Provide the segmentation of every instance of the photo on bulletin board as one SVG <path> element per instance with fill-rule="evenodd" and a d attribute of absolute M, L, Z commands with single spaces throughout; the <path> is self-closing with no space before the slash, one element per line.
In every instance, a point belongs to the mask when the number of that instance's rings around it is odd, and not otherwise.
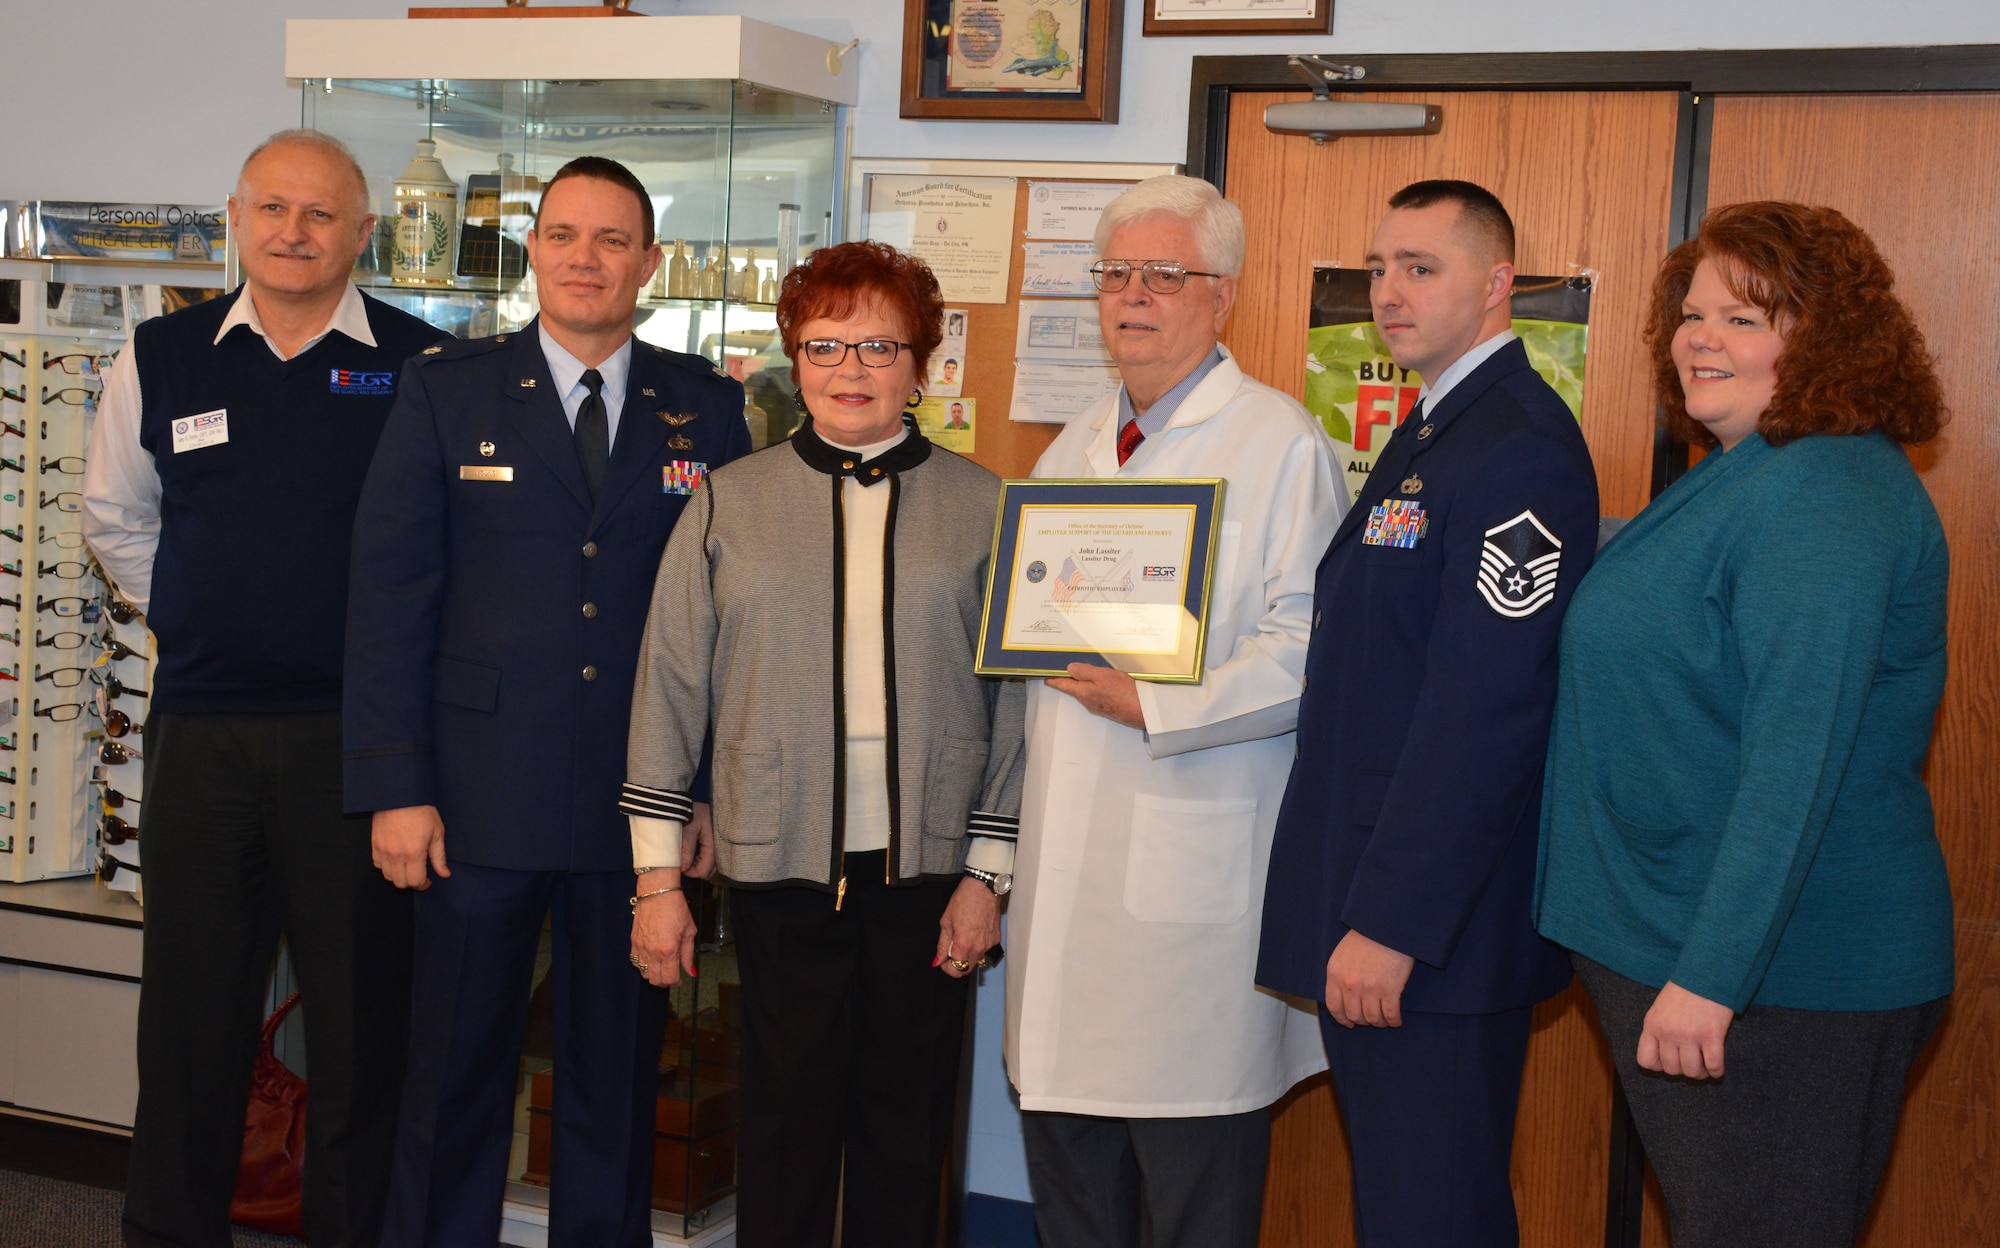
<path fill-rule="evenodd" d="M 1333 0 L 1142 0 L 1145 6 L 1142 30 L 1143 36 L 1226 35 L 1331 34 L 1333 26 Z"/>
<path fill-rule="evenodd" d="M 1351 498 L 1358 496 L 1386 440 L 1414 407 L 1424 379 L 1395 365 L 1373 322 L 1367 270 L 1315 265 L 1307 346 L 1304 406 L 1318 418 L 1334 442 Z M 1522 339 L 1532 367 L 1556 390 L 1574 414 L 1580 414 L 1585 372 L 1589 311 L 1595 275 L 1586 270 L 1567 277 L 1516 276 L 1512 302 L 1514 332 Z"/>
<path fill-rule="evenodd" d="M 923 119 L 1117 121 L 1124 0 L 905 0 L 901 117 Z"/>

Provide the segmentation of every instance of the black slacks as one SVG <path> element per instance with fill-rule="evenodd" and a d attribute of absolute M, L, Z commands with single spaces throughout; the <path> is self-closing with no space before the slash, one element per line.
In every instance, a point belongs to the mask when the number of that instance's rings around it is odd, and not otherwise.
<path fill-rule="evenodd" d="M 1022 1114 L 1026 1157 L 1041 1248 L 1257 1248 L 1270 1144 L 1269 1108 L 1234 1115 L 1129 1119 L 1030 1111 Z"/>
<path fill-rule="evenodd" d="M 1856 1012 L 1818 1011 L 1751 1006 L 1733 1021 L 1724 1041 L 1725 1075 L 1699 1082 L 1642 1070 L 1635 1061 L 1639 1036 L 1659 989 L 1628 979 L 1579 954 L 1572 961 L 1594 1002 L 1639 1134 L 1665 1194 L 1674 1248 L 1837 1248 L 1854 1243 L 1862 1229 L 1892 1148 L 1910 1071 L 1944 1013 L 1948 997 L 1900 1009 Z"/>
<path fill-rule="evenodd" d="M 952 1130 L 968 980 L 955 980 L 933 966 L 940 920 L 957 880 L 929 880 L 899 888 L 884 883 L 885 850 L 847 855 L 848 892 L 838 912 L 829 893 L 799 887 L 733 890 L 744 1030 L 738 1170 L 738 1244 L 743 1248 L 821 1248 L 832 1243 L 836 1202 L 841 1201 L 842 1248 L 929 1248 L 935 1236 L 942 1171 Z"/>
<path fill-rule="evenodd" d="M 146 725 L 141 827 L 146 901 L 137 1052 L 140 1086 L 123 1223 L 126 1242 L 136 1248 L 227 1248 L 228 1214 L 243 1138 L 248 1088 L 266 989 L 280 933 L 285 935 L 302 992 L 309 1086 L 303 1217 L 313 1248 L 368 1248 L 378 1242 L 407 1041 L 411 945 L 411 905 L 372 867 L 369 819 L 342 816 L 340 716 L 326 715 L 153 715 Z"/>

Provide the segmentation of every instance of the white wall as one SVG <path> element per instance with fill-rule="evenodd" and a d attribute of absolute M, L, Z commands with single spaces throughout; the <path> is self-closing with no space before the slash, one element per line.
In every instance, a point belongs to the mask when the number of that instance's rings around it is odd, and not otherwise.
<path fill-rule="evenodd" d="M 1534 6 L 1463 0 L 1336 0 L 1336 33 L 1330 38 L 1145 39 L 1139 33 L 1142 0 L 1128 0 L 1120 125 L 905 122 L 897 117 L 902 0 L 636 0 L 635 8 L 657 14 L 738 12 L 843 42 L 861 37 L 862 97 L 854 117 L 857 156 L 1179 161 L 1185 157 L 1188 62 L 1196 53 L 1267 54 L 1305 50 L 1349 54 L 2000 43 L 2000 5 L 1990 0 L 1677 0 L 1539 0 Z M 216 202 L 226 195 L 243 152 L 273 129 L 298 123 L 298 97 L 282 81 L 283 22 L 290 17 L 396 17 L 408 0 L 0 0 L 0 197 Z"/>

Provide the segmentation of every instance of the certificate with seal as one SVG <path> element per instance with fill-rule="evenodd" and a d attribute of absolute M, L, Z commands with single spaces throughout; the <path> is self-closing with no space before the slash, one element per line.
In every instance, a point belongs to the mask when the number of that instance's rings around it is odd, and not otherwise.
<path fill-rule="evenodd" d="M 1062 676 L 1071 662 L 1106 665 L 1144 680 L 1198 684 L 1203 678 L 1205 638 L 1225 483 L 1221 480 L 1011 480 L 1003 482 L 976 665 L 978 675 Z"/>

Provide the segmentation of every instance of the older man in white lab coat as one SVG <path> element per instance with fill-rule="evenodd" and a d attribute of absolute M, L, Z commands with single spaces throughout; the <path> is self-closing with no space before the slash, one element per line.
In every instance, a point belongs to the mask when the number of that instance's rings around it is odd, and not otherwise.
<path fill-rule="evenodd" d="M 1268 1106 L 1298 1080 L 1324 1067 L 1314 1013 L 1253 986 L 1262 892 L 1275 821 L 1293 758 L 1293 731 L 1312 613 L 1315 567 L 1347 505 L 1329 440 L 1296 401 L 1247 377 L 1216 341 L 1234 302 L 1244 249 L 1241 213 L 1205 181 L 1169 176 L 1141 183 L 1107 207 L 1097 234 L 1100 325 L 1124 385 L 1069 425 L 1035 466 L 1037 478 L 1226 478 L 1204 677 L 1199 685 L 1144 684 L 1102 666 L 1072 664 L 1069 677 L 1032 683 L 1027 717 L 1029 749 L 1007 955 L 1007 1066 L 1024 1110 L 1029 1172 L 1043 1248 L 1126 1248 L 1149 1223 L 1156 1248 L 1255 1248 L 1268 1158 Z"/>

